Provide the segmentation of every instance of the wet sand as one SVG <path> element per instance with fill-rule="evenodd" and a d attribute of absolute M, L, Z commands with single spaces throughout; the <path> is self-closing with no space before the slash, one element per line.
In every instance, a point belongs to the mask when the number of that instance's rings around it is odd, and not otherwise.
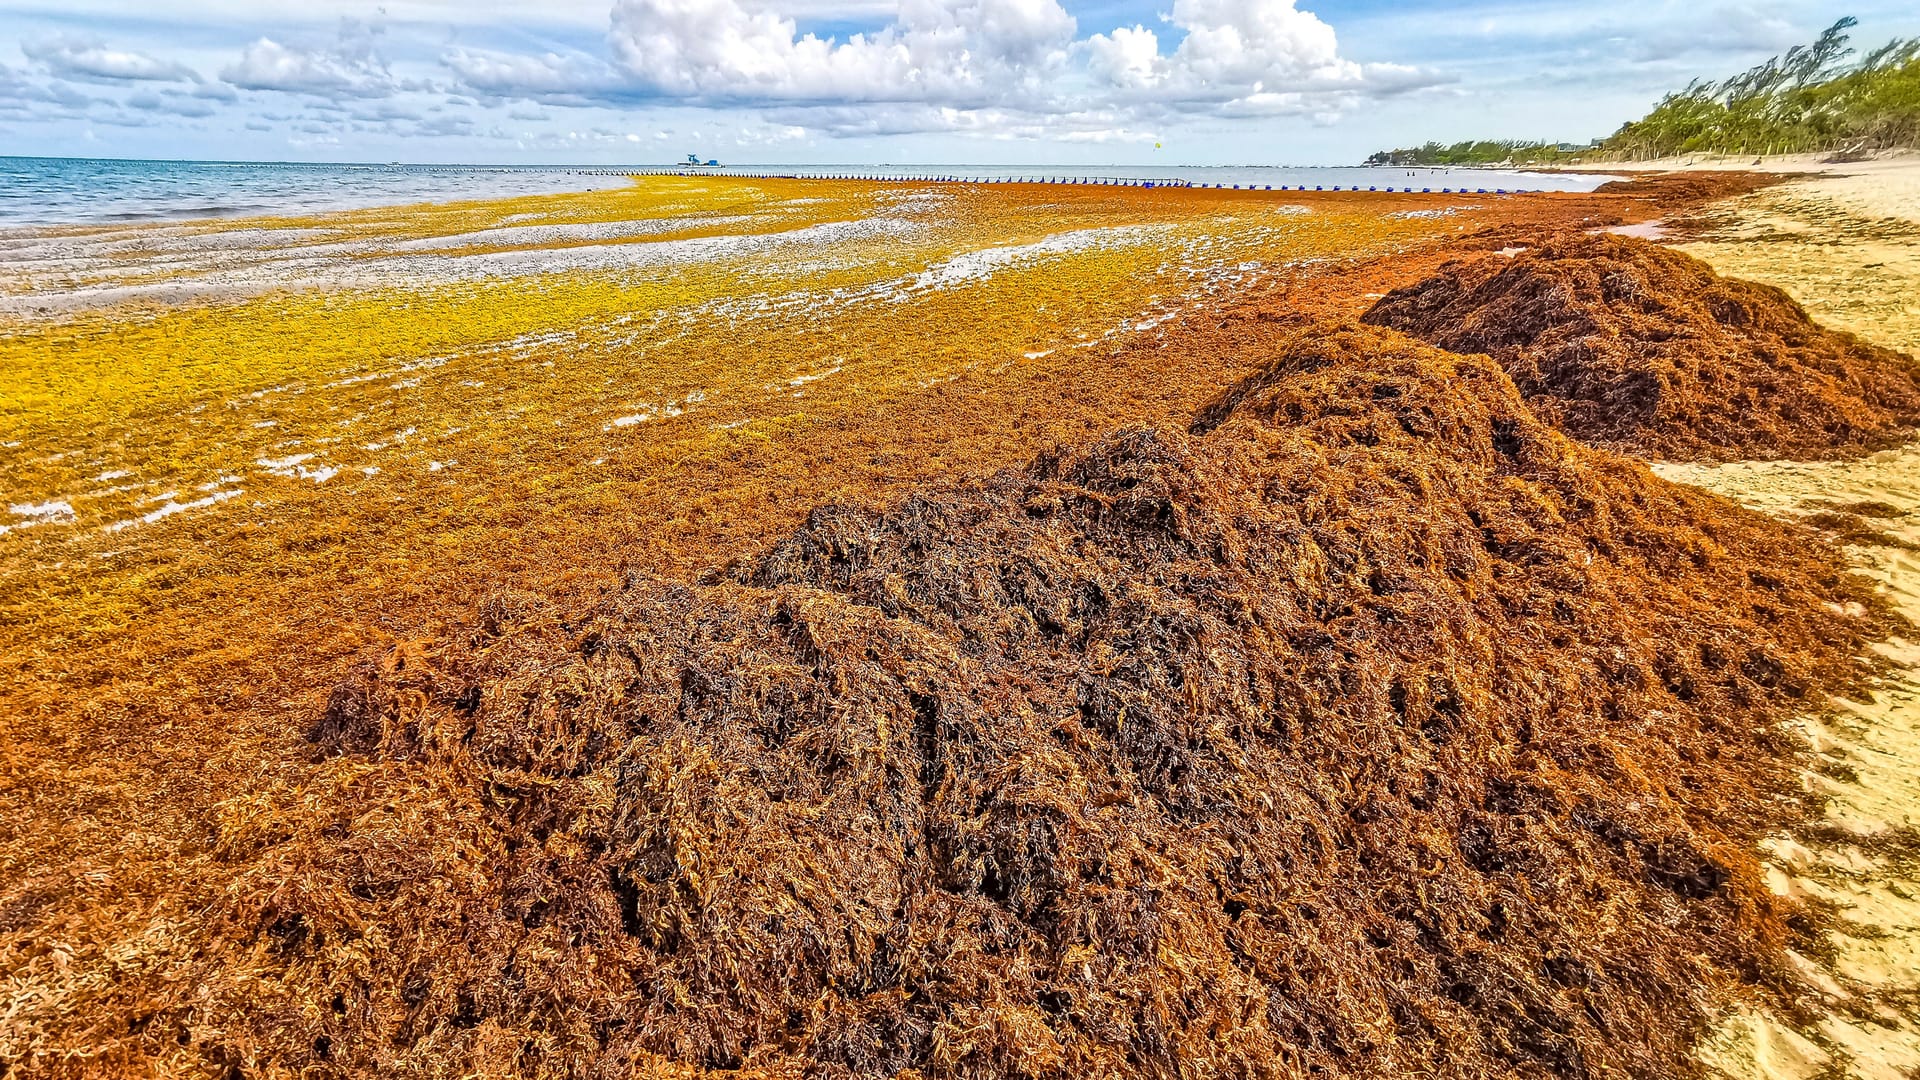
<path fill-rule="evenodd" d="M 1829 798 L 1824 824 L 1807 835 L 1777 837 L 1770 848 L 1769 881 L 1778 893 L 1811 899 L 1834 915 L 1828 955 L 1805 958 L 1806 1005 L 1813 1019 L 1798 1022 L 1748 1009 L 1732 1016 L 1703 1056 L 1725 1073 L 1740 1078 L 1856 1077 L 1895 1080 L 1920 1070 L 1920 828 L 1920 641 L 1893 640 L 1878 647 L 1897 667 L 1871 701 L 1843 702 L 1836 718 L 1807 723 L 1816 762 L 1805 783 Z M 1788 291 L 1822 322 L 1911 353 L 1920 348 L 1920 157 L 1844 165 L 1786 158 L 1768 163 L 1778 171 L 1826 170 L 1713 206 L 1695 222 L 1698 238 L 1680 246 L 1726 274 L 1774 284 Z M 1907 618 L 1920 620 L 1920 445 L 1845 463 L 1738 463 L 1721 466 L 1658 466 L 1661 475 L 1714 490 L 1765 512 L 1793 518 L 1840 511 L 1860 573 L 1873 577 Z"/>

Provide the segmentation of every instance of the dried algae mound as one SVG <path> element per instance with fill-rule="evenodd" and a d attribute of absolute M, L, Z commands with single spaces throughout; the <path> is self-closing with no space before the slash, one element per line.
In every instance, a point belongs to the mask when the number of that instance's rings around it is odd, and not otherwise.
<path fill-rule="evenodd" d="M 1451 351 L 1489 354 L 1502 363 L 1536 410 L 1582 441 L 1636 454 L 1677 460 L 1812 459 L 1857 456 L 1904 442 L 1920 419 L 1920 366 L 1908 357 L 1818 325 L 1786 293 L 1769 286 L 1719 277 L 1703 261 L 1629 236 L 1562 234 L 1512 258 L 1486 256 L 1447 264 L 1434 278 L 1384 297 L 1363 321 L 1399 329 Z"/>
<path fill-rule="evenodd" d="M 513 594 L 490 601 L 471 637 L 371 657 L 318 719 L 315 781 L 281 806 L 236 800 L 223 809 L 219 851 L 249 866 L 206 949 L 207 973 L 161 1024 L 238 1069 L 321 1075 L 752 1075 L 846 1077 L 1678 1076 L 1720 990 L 1768 993 L 1798 917 L 1768 897 L 1749 851 L 1762 828 L 1800 813 L 1783 719 L 1866 675 L 1854 657 L 1889 617 L 1809 536 L 1652 476 L 1640 464 L 1577 445 L 1535 418 L 1499 367 L 1371 327 L 1307 331 L 1208 411 L 1194 434 L 1132 429 L 984 481 L 932 491 L 889 508 L 824 507 L 766 557 L 691 585 L 637 577 L 594 612 L 568 614 Z"/>

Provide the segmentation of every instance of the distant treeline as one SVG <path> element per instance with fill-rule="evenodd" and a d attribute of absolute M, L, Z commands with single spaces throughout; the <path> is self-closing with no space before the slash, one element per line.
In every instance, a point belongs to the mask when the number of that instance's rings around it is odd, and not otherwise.
<path fill-rule="evenodd" d="M 1509 140 L 1480 140 L 1444 145 L 1437 142 L 1429 142 L 1419 147 L 1377 152 L 1366 159 L 1368 165 L 1442 166 L 1490 165 L 1507 163 L 1520 164 L 1539 164 L 1565 161 L 1587 151 L 1586 147 L 1561 146 L 1556 144 Z"/>
<path fill-rule="evenodd" d="M 1636 159 L 1691 153 L 1762 154 L 1821 152 L 1853 153 L 1876 149 L 1920 147 L 1920 39 L 1894 39 L 1855 60 L 1848 33 L 1858 22 L 1850 16 L 1834 23 L 1810 45 L 1800 46 L 1721 82 L 1700 80 L 1666 97 L 1644 118 L 1628 123 L 1611 136 L 1588 146 L 1520 141 L 1476 141 L 1379 152 L 1367 158 L 1369 164 L 1429 165 L 1550 164 L 1575 158 Z"/>

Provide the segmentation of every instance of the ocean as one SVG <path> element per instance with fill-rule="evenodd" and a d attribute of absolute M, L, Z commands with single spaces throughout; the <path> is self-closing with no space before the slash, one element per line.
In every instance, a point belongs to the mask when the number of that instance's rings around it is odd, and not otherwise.
<path fill-rule="evenodd" d="M 595 190 L 623 186 L 628 173 L 671 171 L 672 164 L 649 163 L 624 166 L 486 166 L 276 163 L 0 157 L 0 228 L 84 225 L 308 213 L 375 206 Z M 1477 188 L 1540 191 L 1587 191 L 1612 177 L 1592 174 L 1552 174 L 1489 170 L 1338 167 L 1199 166 L 1002 166 L 958 164 L 793 166 L 746 164 L 712 171 L 718 173 L 887 178 L 942 177 L 988 180 L 1013 179 L 1147 181 L 1206 185 Z"/>

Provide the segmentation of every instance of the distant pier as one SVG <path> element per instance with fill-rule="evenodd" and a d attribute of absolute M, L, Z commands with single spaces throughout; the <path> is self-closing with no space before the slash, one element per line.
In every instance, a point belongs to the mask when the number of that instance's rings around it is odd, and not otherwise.
<path fill-rule="evenodd" d="M 627 170 L 565 170 L 578 175 L 609 176 L 714 176 L 742 179 L 832 180 L 880 183 L 1035 184 L 1262 191 L 1454 194 L 1520 194 L 1523 189 L 1444 186 L 1440 188 L 1384 185 L 1211 183 L 1172 178 L 1149 178 L 1108 176 L 1006 175 L 971 175 L 939 172 L 892 175 L 863 175 L 856 173 L 815 174 L 794 172 L 716 169 L 646 168 Z"/>

